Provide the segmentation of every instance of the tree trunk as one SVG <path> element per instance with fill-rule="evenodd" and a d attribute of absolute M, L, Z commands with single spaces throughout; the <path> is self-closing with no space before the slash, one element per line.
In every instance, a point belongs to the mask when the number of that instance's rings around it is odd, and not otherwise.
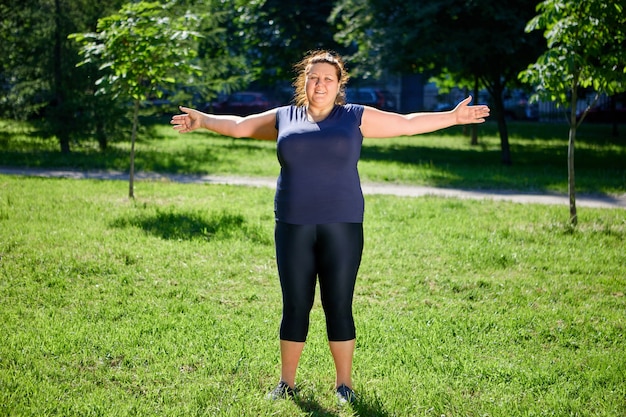
<path fill-rule="evenodd" d="M 471 127 L 471 140 L 470 144 L 475 146 L 478 145 L 478 125 L 476 124 L 472 124 Z M 478 97 L 479 91 L 479 81 L 478 77 L 475 77 L 474 83 L 473 94 L 473 103 L 471 104 L 477 104 Z"/>
<path fill-rule="evenodd" d="M 57 135 L 59 140 L 60 146 L 60 150 L 62 154 L 70 154 L 71 151 L 70 146 L 70 139 L 68 135 L 63 132 L 62 130 L 57 132 Z"/>
<path fill-rule="evenodd" d="M 508 129 L 506 123 L 505 117 L 503 113 L 498 115 L 498 126 L 501 142 L 501 152 L 502 150 L 501 160 L 502 164 L 509 166 L 512 165 L 511 153 L 510 152 L 510 147 L 508 139 Z"/>
<path fill-rule="evenodd" d="M 129 183 L 129 198 L 134 198 L 134 170 L 135 148 L 135 144 L 138 126 L 139 100 L 135 99 L 134 103 L 133 116 L 133 120 L 131 140 L 130 164 Z"/>
<path fill-rule="evenodd" d="M 60 0 L 55 0 L 54 5 L 55 5 L 54 20 L 55 24 L 54 33 L 53 62 L 53 76 L 54 84 L 53 88 L 54 94 L 52 114 L 54 118 L 54 126 L 60 146 L 60 150 L 62 154 L 70 154 L 70 139 L 66 122 L 68 115 L 66 114 L 64 91 L 62 84 L 63 80 L 62 67 L 62 46 L 63 38 L 61 20 L 61 13 L 62 15 Z"/>
<path fill-rule="evenodd" d="M 575 83 L 572 89 L 571 100 L 570 123 L 568 147 L 568 188 L 569 200 L 570 222 L 571 226 L 576 226 L 577 222 L 577 216 L 575 192 L 575 180 L 574 159 L 575 143 L 577 124 L 576 116 L 577 94 L 577 88 Z"/>
<path fill-rule="evenodd" d="M 510 166 L 512 162 L 508 137 L 508 131 L 504 111 L 503 95 L 504 89 L 504 85 L 500 79 L 496 79 L 485 84 L 493 101 L 493 109 L 496 116 L 501 144 L 501 160 L 502 164 Z"/>
<path fill-rule="evenodd" d="M 468 133 L 468 131 L 471 132 L 471 126 L 469 126 L 466 124 L 465 123 L 462 127 L 463 136 L 467 136 L 472 133 Z M 467 87 L 465 87 L 464 90 L 464 97 L 468 97 L 469 92 Z"/>
<path fill-rule="evenodd" d="M 619 136 L 618 127 L 618 120 L 616 106 L 616 98 L 613 94 L 610 98 L 610 112 L 612 124 L 612 136 L 616 138 Z"/>
<path fill-rule="evenodd" d="M 502 164 L 510 166 L 512 163 L 509 143 L 508 136 L 508 130 L 505 117 L 504 110 L 504 106 L 502 98 L 502 93 L 494 96 L 494 104 L 501 144 L 501 160 Z"/>
<path fill-rule="evenodd" d="M 99 148 L 101 152 L 105 152 L 107 149 L 108 144 L 107 133 L 104 123 L 99 117 L 96 123 L 96 136 L 99 146 Z"/>

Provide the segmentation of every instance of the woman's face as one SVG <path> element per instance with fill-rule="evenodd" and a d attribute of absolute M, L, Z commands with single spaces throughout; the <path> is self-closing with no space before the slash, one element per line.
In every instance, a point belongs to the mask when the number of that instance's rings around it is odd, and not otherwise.
<path fill-rule="evenodd" d="M 306 74 L 305 89 L 308 101 L 310 107 L 325 107 L 334 105 L 337 96 L 339 91 L 339 83 L 336 66 L 328 63 L 316 63 L 311 66 Z"/>

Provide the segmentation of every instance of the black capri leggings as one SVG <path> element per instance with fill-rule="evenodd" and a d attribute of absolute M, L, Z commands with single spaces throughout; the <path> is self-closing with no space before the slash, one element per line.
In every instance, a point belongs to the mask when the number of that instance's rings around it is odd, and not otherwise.
<path fill-rule="evenodd" d="M 355 284 L 363 249 L 363 228 L 361 223 L 338 223 L 314 225 L 295 225 L 276 221 L 275 234 L 276 254 L 283 299 L 283 311 L 280 332 L 280 339 L 289 341 L 302 342 L 306 341 L 309 325 L 309 315 L 314 302 L 316 278 L 319 278 L 322 305 L 325 313 L 328 341 L 345 341 L 354 339 L 356 335 L 352 309 L 352 302 Z"/>

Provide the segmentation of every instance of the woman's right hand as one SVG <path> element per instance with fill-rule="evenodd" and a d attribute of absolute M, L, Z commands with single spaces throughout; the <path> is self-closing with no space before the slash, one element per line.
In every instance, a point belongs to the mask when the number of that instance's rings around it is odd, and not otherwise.
<path fill-rule="evenodd" d="M 202 127 L 202 123 L 203 113 L 193 109 L 185 107 L 180 106 L 179 109 L 185 114 L 179 114 L 173 116 L 170 123 L 172 124 L 174 129 L 179 131 L 179 133 L 186 133 L 198 129 Z"/>

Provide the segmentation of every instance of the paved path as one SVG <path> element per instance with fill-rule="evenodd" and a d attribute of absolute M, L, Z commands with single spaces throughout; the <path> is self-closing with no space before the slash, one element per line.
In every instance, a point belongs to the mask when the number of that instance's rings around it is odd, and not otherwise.
<path fill-rule="evenodd" d="M 568 195 L 553 193 L 528 193 L 512 191 L 494 190 L 472 190 L 380 183 L 363 182 L 362 187 L 364 194 L 382 194 L 411 197 L 417 197 L 430 195 L 468 199 L 483 199 L 500 200 L 521 203 L 552 204 L 569 205 Z M 253 186 L 275 188 L 276 178 L 239 177 L 234 176 L 165 174 L 138 172 L 135 177 L 138 180 L 148 180 L 169 181 L 183 183 L 208 183 Z M 128 174 L 120 171 L 83 171 L 67 169 L 34 169 L 4 168 L 0 167 L 0 174 L 7 175 L 35 176 L 61 178 L 88 179 L 128 180 Z M 607 208 L 621 208 L 626 209 L 626 194 L 611 196 L 577 194 L 576 199 L 577 206 Z"/>

